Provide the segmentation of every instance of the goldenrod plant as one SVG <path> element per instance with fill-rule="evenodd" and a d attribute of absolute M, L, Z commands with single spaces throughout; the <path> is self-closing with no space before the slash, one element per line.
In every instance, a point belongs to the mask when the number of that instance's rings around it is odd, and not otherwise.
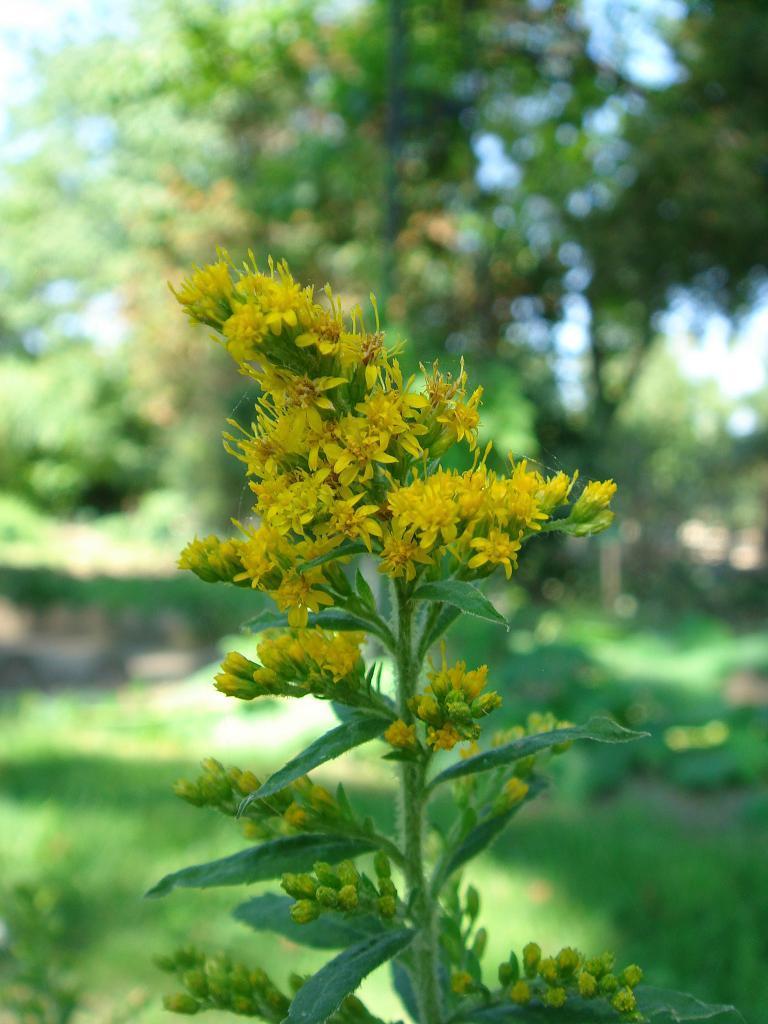
<path fill-rule="evenodd" d="M 251 625 L 259 635 L 256 661 L 234 651 L 226 656 L 214 684 L 223 695 L 240 700 L 311 697 L 331 702 L 340 723 L 267 778 L 208 759 L 198 780 L 177 783 L 179 797 L 239 819 L 250 845 L 229 857 L 169 874 L 149 892 L 156 897 L 181 887 L 247 884 L 279 878 L 282 894 L 265 893 L 240 904 L 234 916 L 257 931 L 272 931 L 309 946 L 339 951 L 313 977 L 290 976 L 282 989 L 257 965 L 189 949 L 161 958 L 161 966 L 176 975 L 182 990 L 166 998 L 166 1008 L 187 1015 L 213 1007 L 285 1024 L 363 1024 L 380 1020 L 353 994 L 364 977 L 387 961 L 406 1013 L 418 1024 L 629 1021 L 726 1019 L 732 1010 L 642 986 L 642 970 L 607 953 L 587 956 L 569 946 L 545 952 L 533 941 L 491 970 L 482 966 L 488 936 L 479 923 L 480 894 L 460 876 L 543 788 L 545 763 L 580 739 L 619 744 L 639 736 L 603 717 L 578 725 L 557 721 L 546 710 L 507 732 L 483 735 L 503 696 L 489 685 L 487 667 L 448 662 L 442 638 L 462 614 L 507 625 L 482 588 L 499 570 L 509 580 L 526 545 L 554 531 L 584 537 L 609 527 L 615 483 L 594 480 L 579 489 L 578 473 L 545 475 L 524 459 L 509 458 L 505 473 L 489 468 L 490 447 L 477 447 L 482 389 L 470 390 L 464 367 L 453 377 L 434 364 L 417 377 L 403 376 L 396 347 L 387 348 L 373 297 L 367 323 L 361 308 L 346 311 L 328 286 L 320 296 L 295 281 L 285 263 L 235 267 L 224 252 L 216 262 L 193 272 L 175 294 L 191 320 L 206 326 L 257 390 L 250 430 L 231 422 L 224 445 L 243 464 L 255 502 L 233 537 L 195 539 L 182 552 L 179 565 L 205 580 L 258 590 L 273 602 Z M 309 771 L 371 740 L 397 775 L 400 811 L 397 835 L 389 835 L 356 808 L 341 784 L 333 791 L 310 780 Z M 432 798 L 451 786 L 455 810 L 448 827 L 437 829 L 429 817 Z M 456 446 L 465 450 L 467 470 L 445 469 L 440 459 Z"/>

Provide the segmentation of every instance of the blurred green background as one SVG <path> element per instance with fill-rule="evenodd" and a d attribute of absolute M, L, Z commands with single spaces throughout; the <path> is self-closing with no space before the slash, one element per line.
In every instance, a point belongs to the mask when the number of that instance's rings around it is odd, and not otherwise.
<path fill-rule="evenodd" d="M 206 754 L 266 772 L 329 722 L 326 709 L 276 704 L 235 708 L 209 686 L 218 655 L 254 641 L 234 636 L 259 599 L 176 575 L 175 554 L 188 537 L 248 514 L 242 478 L 217 441 L 225 417 L 249 421 L 251 399 L 221 351 L 185 324 L 165 286 L 224 244 L 234 256 L 287 256 L 296 275 L 363 302 L 375 290 L 390 337 L 408 337 L 410 370 L 438 356 L 486 386 L 483 439 L 545 465 L 618 480 L 617 526 L 596 540 L 531 545 L 514 581 L 493 596 L 513 621 L 509 635 L 475 624 L 459 627 L 450 646 L 469 662 L 489 661 L 509 724 L 536 707 L 576 721 L 602 711 L 652 736 L 626 748 L 574 748 L 559 766 L 555 786 L 479 864 L 494 961 L 529 939 L 597 951 L 610 944 L 644 965 L 653 982 L 740 1005 L 749 1024 L 761 1024 L 768 1004 L 768 635 L 766 628 L 768 497 L 768 13 L 762 0 L 129 0 L 28 0 L 0 11 L 0 983 L 1 1024 L 163 1022 L 162 983 L 150 956 L 191 941 L 284 971 L 317 963 L 315 955 L 250 934 L 226 917 L 237 893 L 186 893 L 148 904 L 140 894 L 166 870 L 238 849 L 238 826 L 175 801 L 169 786 Z M 392 770 L 353 753 L 330 769 L 386 823 L 391 814 Z M 381 971 L 365 984 L 375 1012 L 399 1016 Z"/>

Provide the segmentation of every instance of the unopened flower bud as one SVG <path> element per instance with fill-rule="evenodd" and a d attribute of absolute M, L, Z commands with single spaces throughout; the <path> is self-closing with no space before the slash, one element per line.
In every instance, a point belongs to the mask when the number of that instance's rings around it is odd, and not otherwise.
<path fill-rule="evenodd" d="M 291 908 L 290 913 L 293 920 L 298 924 L 304 924 L 309 923 L 317 919 L 320 914 L 320 906 L 314 901 L 306 899 L 299 899 Z"/>
<path fill-rule="evenodd" d="M 395 885 L 390 878 L 381 878 L 379 881 L 379 891 L 382 896 L 396 896 L 397 892 Z"/>
<path fill-rule="evenodd" d="M 396 913 L 396 901 L 394 896 L 388 895 L 378 897 L 377 905 L 379 913 L 383 918 L 390 919 L 394 917 Z"/>
<path fill-rule="evenodd" d="M 381 850 L 376 852 L 374 859 L 374 867 L 376 874 L 379 878 L 390 878 L 391 874 L 391 866 L 388 856 Z"/>
<path fill-rule="evenodd" d="M 357 889 L 355 885 L 344 885 L 338 894 L 338 904 L 341 909 L 347 911 L 353 910 L 357 907 L 359 899 Z"/>
<path fill-rule="evenodd" d="M 478 959 L 482 958 L 487 947 L 488 935 L 486 928 L 480 928 L 476 933 L 473 945 L 473 952 Z"/>
<path fill-rule="evenodd" d="M 323 907 L 331 909 L 335 908 L 338 904 L 338 895 L 336 889 L 324 885 L 318 887 L 315 894 L 316 901 Z"/>
<path fill-rule="evenodd" d="M 599 984 L 600 992 L 604 994 L 610 994 L 616 992 L 619 987 L 619 982 L 615 975 L 611 973 L 607 973 L 600 979 Z"/>
<path fill-rule="evenodd" d="M 519 1005 L 525 1005 L 532 999 L 532 993 L 529 984 L 524 980 L 520 978 L 512 987 L 509 994 L 511 1001 Z"/>
<path fill-rule="evenodd" d="M 194 969 L 186 972 L 181 978 L 185 986 L 194 996 L 205 997 L 208 993 L 208 982 L 204 972 L 199 969 Z"/>
<path fill-rule="evenodd" d="M 337 889 L 341 887 L 341 881 L 339 875 L 334 870 L 331 865 L 325 862 L 315 862 L 313 869 L 318 880 L 322 885 L 331 887 Z"/>
<path fill-rule="evenodd" d="M 344 886 L 352 885 L 356 886 L 359 881 L 360 876 L 354 863 L 350 860 L 345 860 L 338 865 L 336 872 L 340 880 Z"/>
<path fill-rule="evenodd" d="M 317 884 L 311 875 L 305 873 L 301 874 L 286 873 L 281 876 L 281 886 L 286 893 L 296 899 L 300 899 L 304 898 L 313 899 L 315 895 Z"/>
<path fill-rule="evenodd" d="M 624 968 L 620 975 L 620 979 L 621 983 L 630 988 L 634 988 L 643 979 L 643 970 L 637 965 L 633 964 Z"/>
<path fill-rule="evenodd" d="M 537 943 L 531 942 L 526 945 L 523 950 L 523 959 L 525 974 L 529 977 L 535 976 L 541 959 L 541 948 Z"/>
<path fill-rule="evenodd" d="M 468 915 L 472 920 L 476 919 L 480 910 L 480 899 L 478 891 L 474 886 L 470 885 L 466 891 L 466 897 L 465 908 Z"/>
<path fill-rule="evenodd" d="M 554 1008 L 560 1008 L 565 1004 L 567 996 L 565 989 L 558 986 L 547 990 L 542 996 L 542 1000 L 545 1005 Z"/>
<path fill-rule="evenodd" d="M 169 996 L 165 996 L 163 1000 L 164 1007 L 168 1010 L 172 1012 L 189 1015 L 193 1015 L 197 1013 L 201 1007 L 199 1002 L 191 996 L 185 993 L 179 993 Z"/>
<path fill-rule="evenodd" d="M 611 1006 L 620 1013 L 632 1013 L 637 1007 L 636 997 L 630 988 L 626 987 L 617 991 L 611 1000 Z"/>
<path fill-rule="evenodd" d="M 594 975 L 587 971 L 582 971 L 578 974 L 577 985 L 580 996 L 586 999 L 594 998 L 597 994 L 598 990 L 598 982 Z"/>

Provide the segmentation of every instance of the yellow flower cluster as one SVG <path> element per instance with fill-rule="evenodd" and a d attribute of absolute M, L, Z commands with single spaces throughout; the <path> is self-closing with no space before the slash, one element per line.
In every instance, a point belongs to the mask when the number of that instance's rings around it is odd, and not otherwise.
<path fill-rule="evenodd" d="M 299 924 L 306 924 L 316 920 L 323 912 L 332 911 L 347 913 L 374 913 L 386 919 L 392 919 L 397 911 L 397 890 L 391 878 L 391 867 L 385 854 L 380 850 L 373 859 L 377 877 L 376 885 L 367 875 L 361 875 L 351 860 L 345 860 L 335 867 L 325 862 L 315 862 L 312 873 L 286 873 L 282 875 L 281 886 L 287 894 L 296 900 L 290 911 L 293 920 Z"/>
<path fill-rule="evenodd" d="M 421 694 L 410 699 L 409 707 L 417 719 L 427 724 L 426 743 L 434 750 L 451 750 L 457 743 L 468 740 L 474 740 L 479 736 L 480 728 L 476 720 L 484 717 L 501 705 L 501 697 L 495 692 L 482 692 L 486 686 L 488 669 L 485 665 L 473 670 L 467 670 L 466 662 L 460 661 L 448 666 L 443 648 L 441 665 L 428 671 L 429 684 Z M 401 746 L 407 745 L 401 742 L 392 745 Z"/>
<path fill-rule="evenodd" d="M 508 996 L 516 1005 L 525 1005 L 535 998 L 548 1007 L 556 1008 L 564 1006 L 571 995 L 584 999 L 604 998 L 624 1021 L 637 1020 L 637 1003 L 633 990 L 643 978 L 643 971 L 636 965 L 629 965 L 618 973 L 614 973 L 614 956 L 610 953 L 587 959 L 576 949 L 565 947 L 554 957 L 543 957 L 540 945 L 532 942 L 523 949 L 522 970 L 515 955 L 499 966 L 499 979 L 503 986 L 508 986 Z"/>
<path fill-rule="evenodd" d="M 490 471 L 476 450 L 481 388 L 469 393 L 464 366 L 454 378 L 435 367 L 424 371 L 422 387 L 404 377 L 394 352 L 386 350 L 374 303 L 376 330 L 367 330 L 358 307 L 346 313 L 327 287 L 324 302 L 294 280 L 285 263 L 272 264 L 262 273 L 252 259 L 238 270 L 223 253 L 215 264 L 195 270 L 174 294 L 192 320 L 210 326 L 242 372 L 261 388 L 251 428 L 225 433 L 226 449 L 244 463 L 254 498 L 252 510 L 257 525 L 242 527 L 242 537 L 222 542 L 213 537 L 193 541 L 181 555 L 180 565 L 209 581 L 226 580 L 267 592 L 295 628 L 335 601 L 334 574 L 346 556 L 343 545 L 360 544 L 378 555 L 380 572 L 409 583 L 433 569 L 448 553 L 462 578 L 482 578 L 501 566 L 510 577 L 521 545 L 566 503 L 576 477 L 560 473 L 546 478 L 521 460 L 504 476 Z M 589 484 L 575 505 L 571 532 L 590 532 L 607 527 L 613 483 Z M 459 442 L 476 451 L 474 468 L 464 473 L 435 469 L 435 459 Z"/>
<path fill-rule="evenodd" d="M 341 699 L 349 696 L 362 685 L 364 678 L 364 664 L 360 650 L 365 635 L 356 632 L 338 633 L 315 628 L 284 631 L 269 631 L 257 646 L 259 664 L 236 652 L 227 654 L 215 679 L 216 688 L 226 695 L 248 700 L 264 695 L 301 696 L 310 693 L 318 697 Z"/>
<path fill-rule="evenodd" d="M 306 776 L 297 780 L 266 799 L 258 799 L 243 803 L 244 799 L 255 793 L 262 784 L 253 772 L 234 767 L 226 768 L 214 758 L 206 758 L 202 763 L 202 772 L 196 780 L 181 779 L 173 786 L 176 795 L 197 807 L 212 807 L 229 816 L 241 815 L 244 819 L 244 829 L 249 838 L 260 838 L 307 830 L 322 831 L 338 829 L 340 823 L 349 820 L 349 814 L 325 788 L 314 783 Z"/>

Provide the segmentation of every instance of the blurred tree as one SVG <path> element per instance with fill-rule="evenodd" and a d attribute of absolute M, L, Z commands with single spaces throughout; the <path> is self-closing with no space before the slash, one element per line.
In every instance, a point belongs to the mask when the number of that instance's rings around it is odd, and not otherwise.
<path fill-rule="evenodd" d="M 14 117 L 13 152 L 0 193 L 0 273 L 5 278 L 4 333 L 30 346 L 101 294 L 115 294 L 129 340 L 120 350 L 147 421 L 162 429 L 164 478 L 209 495 L 225 469 L 199 441 L 205 421 L 239 409 L 225 364 L 177 325 L 158 283 L 223 242 L 238 259 L 255 238 L 259 252 L 286 255 L 301 275 L 315 280 L 378 281 L 389 324 L 409 332 L 422 356 L 444 344 L 449 353 L 471 355 L 476 378 L 504 373 L 508 386 L 497 420 L 512 406 L 519 411 L 509 442 L 531 446 L 531 418 L 539 443 L 605 472 L 616 471 L 616 456 L 603 445 L 653 343 L 655 318 L 676 287 L 693 287 L 732 310 L 748 297 L 765 257 L 764 151 L 765 41 L 755 29 L 760 3 L 694 3 L 666 28 L 678 63 L 677 81 L 664 88 L 641 89 L 616 58 L 596 53 L 580 3 L 539 0 L 368 0 L 350 4 L 296 0 L 138 3 L 132 31 L 65 48 L 38 65 L 40 90 Z M 563 321 L 580 319 L 588 372 L 563 389 L 561 338 Z M 757 212 L 744 231 L 743 196 L 751 197 Z"/>

